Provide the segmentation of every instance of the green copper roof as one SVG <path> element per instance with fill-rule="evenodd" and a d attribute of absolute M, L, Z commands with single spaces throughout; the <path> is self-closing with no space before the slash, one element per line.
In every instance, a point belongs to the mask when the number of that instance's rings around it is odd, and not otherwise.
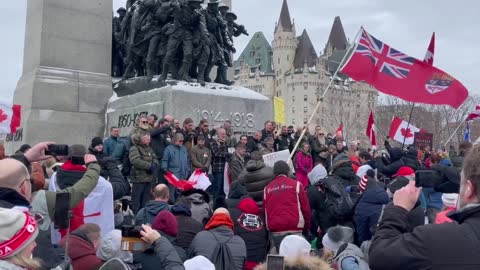
<path fill-rule="evenodd" d="M 242 62 L 252 68 L 257 67 L 261 72 L 270 74 L 273 73 L 272 62 L 273 52 L 271 46 L 267 40 L 262 32 L 256 32 L 251 39 L 237 60 L 235 61 L 234 66 L 235 70 L 240 69 L 241 62 Z"/>

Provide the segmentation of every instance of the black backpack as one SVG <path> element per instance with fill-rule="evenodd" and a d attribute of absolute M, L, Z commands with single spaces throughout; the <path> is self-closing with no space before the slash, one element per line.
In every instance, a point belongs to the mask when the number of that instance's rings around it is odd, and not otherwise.
<path fill-rule="evenodd" d="M 212 254 L 211 262 L 215 265 L 215 269 L 230 270 L 235 270 L 235 266 L 233 261 L 233 257 L 230 249 L 227 244 L 234 236 L 234 235 L 228 239 L 224 242 L 222 242 L 218 241 L 217 237 L 211 232 L 210 232 L 215 239 L 217 243 L 217 244 Z"/>
<path fill-rule="evenodd" d="M 344 186 L 340 183 L 340 179 L 334 176 L 330 176 L 325 179 L 322 182 L 325 189 L 326 200 L 327 208 L 330 214 L 334 217 L 339 220 L 348 220 L 353 214 L 355 204 L 352 199 L 349 193 L 346 191 Z"/>

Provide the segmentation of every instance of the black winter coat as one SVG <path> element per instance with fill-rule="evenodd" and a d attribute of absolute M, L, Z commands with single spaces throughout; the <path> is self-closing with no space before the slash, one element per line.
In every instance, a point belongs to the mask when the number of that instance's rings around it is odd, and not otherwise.
<path fill-rule="evenodd" d="M 246 168 L 238 177 L 238 181 L 243 184 L 246 188 L 250 197 L 252 197 L 257 203 L 262 204 L 263 202 L 263 194 L 264 188 L 274 179 L 273 172 L 273 168 L 267 166 L 261 161 L 252 160 L 247 163 Z"/>
<path fill-rule="evenodd" d="M 350 160 L 347 155 L 343 154 L 339 155 L 341 156 L 337 156 L 331 169 L 331 174 L 340 178 L 341 180 L 342 185 L 346 187 L 347 186 L 358 185 L 358 180 L 352 166 L 352 162 Z"/>
<path fill-rule="evenodd" d="M 172 127 L 169 126 L 165 127 L 158 127 L 152 130 L 150 134 L 151 138 L 151 142 L 150 145 L 155 154 L 156 154 L 157 158 L 161 160 L 162 159 L 164 150 L 169 143 L 170 143 L 168 139 L 170 139 L 171 128 Z"/>
<path fill-rule="evenodd" d="M 408 232 L 408 211 L 398 206 L 389 205 L 385 210 L 383 218 L 371 245 L 369 255 L 369 262 L 372 270 L 383 269 L 394 270 L 398 269 L 439 270 L 469 270 L 480 269 L 479 243 L 480 239 L 480 205 L 474 205 L 464 210 L 450 215 L 450 217 L 459 223 L 452 223 L 434 224 L 416 227 L 412 232 Z"/>
<path fill-rule="evenodd" d="M 402 158 L 403 154 L 401 149 L 397 148 L 391 148 L 389 151 L 390 156 L 390 160 L 391 160 L 389 164 L 386 164 L 383 158 L 379 157 L 376 159 L 376 163 L 378 172 L 384 175 L 389 178 L 393 178 L 393 175 L 397 174 L 398 170 L 402 167 L 406 165 Z"/>

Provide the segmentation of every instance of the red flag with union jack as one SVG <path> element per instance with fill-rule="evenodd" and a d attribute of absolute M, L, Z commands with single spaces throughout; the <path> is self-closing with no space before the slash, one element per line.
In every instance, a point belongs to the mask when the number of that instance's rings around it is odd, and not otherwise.
<path fill-rule="evenodd" d="M 469 115 L 465 121 L 470 121 L 480 117 L 480 105 L 476 105 L 475 109 L 476 110 L 469 114 Z"/>
<path fill-rule="evenodd" d="M 373 86 L 380 92 L 398 97 L 406 101 L 438 105 L 447 105 L 457 108 L 461 106 L 468 96 L 468 90 L 457 80 L 445 72 L 431 65 L 417 59 L 409 56 L 391 47 L 371 35 L 362 28 L 360 37 L 348 62 L 344 65 L 341 71 L 355 80 L 360 81 L 364 81 Z"/>

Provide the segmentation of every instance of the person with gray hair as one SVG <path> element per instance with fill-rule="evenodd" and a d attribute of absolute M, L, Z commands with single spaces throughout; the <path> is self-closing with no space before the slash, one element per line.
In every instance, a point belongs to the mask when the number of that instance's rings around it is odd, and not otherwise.
<path fill-rule="evenodd" d="M 187 149 L 184 145 L 184 137 L 182 133 L 176 133 L 174 136 L 174 142 L 166 147 L 163 156 L 161 164 L 161 169 L 165 172 L 169 171 L 173 173 L 179 180 L 185 180 L 189 178 L 190 172 L 190 162 L 188 153 Z M 174 202 L 176 198 L 176 188 L 172 185 L 168 183 L 170 191 L 170 199 Z"/>

